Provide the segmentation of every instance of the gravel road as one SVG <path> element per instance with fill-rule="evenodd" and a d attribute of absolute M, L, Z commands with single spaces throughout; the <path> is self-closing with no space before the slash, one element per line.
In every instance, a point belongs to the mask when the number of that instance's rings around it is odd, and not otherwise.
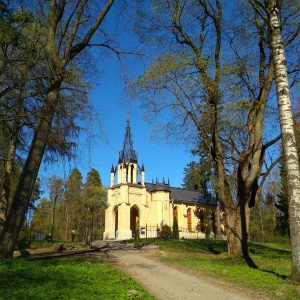
<path fill-rule="evenodd" d="M 243 288 L 218 280 L 205 277 L 204 275 L 173 267 L 162 262 L 157 259 L 158 256 L 167 254 L 160 251 L 157 246 L 151 245 L 142 247 L 141 249 L 136 249 L 129 245 L 124 245 L 117 242 L 108 242 L 102 241 L 97 244 L 105 254 L 105 258 L 111 263 L 130 276 L 141 285 L 158 300 L 189 300 L 193 299 L 218 300 L 267 300 L 268 298 Z"/>

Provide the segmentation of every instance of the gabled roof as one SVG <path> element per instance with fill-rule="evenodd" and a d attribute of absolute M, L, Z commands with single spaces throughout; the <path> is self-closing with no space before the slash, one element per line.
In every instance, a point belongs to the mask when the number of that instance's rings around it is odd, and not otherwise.
<path fill-rule="evenodd" d="M 179 202 L 187 204 L 204 205 L 216 206 L 217 205 L 216 198 L 211 195 L 208 195 L 205 199 L 204 194 L 198 191 L 193 191 L 185 189 L 177 188 L 167 186 L 169 187 L 165 190 L 170 192 L 170 200 L 172 200 L 175 202 Z M 153 184 L 149 183 L 145 183 L 146 189 L 150 192 L 154 192 L 153 188 Z"/>
<path fill-rule="evenodd" d="M 177 202 L 177 201 L 182 202 L 188 204 L 199 204 L 216 206 L 217 205 L 215 197 L 214 197 L 210 194 L 205 197 L 204 197 L 203 193 L 202 193 L 198 191 L 194 191 L 183 189 L 178 188 L 170 187 L 171 195 L 170 193 L 170 198 Z"/>

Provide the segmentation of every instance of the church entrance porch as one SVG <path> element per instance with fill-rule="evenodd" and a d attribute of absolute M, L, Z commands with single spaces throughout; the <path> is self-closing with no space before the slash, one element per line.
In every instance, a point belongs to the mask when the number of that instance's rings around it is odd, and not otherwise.
<path fill-rule="evenodd" d="M 130 229 L 132 233 L 132 237 L 134 237 L 136 232 L 140 231 L 139 230 L 139 211 L 137 207 L 137 206 L 134 205 L 130 210 Z"/>

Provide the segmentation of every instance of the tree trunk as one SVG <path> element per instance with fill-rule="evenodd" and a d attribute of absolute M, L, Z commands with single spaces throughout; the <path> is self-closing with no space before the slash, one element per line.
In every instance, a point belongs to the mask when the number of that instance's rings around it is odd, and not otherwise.
<path fill-rule="evenodd" d="M 300 216 L 300 176 L 298 154 L 297 155 L 296 143 L 290 98 L 290 93 L 289 89 L 288 76 L 286 65 L 286 59 L 281 29 L 280 12 L 280 8 L 275 0 L 270 0 L 269 5 L 271 33 L 271 42 L 272 54 L 274 58 L 276 88 L 278 103 L 283 144 L 284 159 L 287 178 L 288 193 L 289 201 L 289 219 L 292 254 L 292 259 L 291 278 L 293 281 L 300 282 L 300 226 L 299 222 Z"/>
<path fill-rule="evenodd" d="M 227 236 L 228 252 L 231 254 L 240 254 L 242 253 L 241 234 L 241 222 L 240 213 L 238 209 L 234 208 L 230 208 L 225 210 L 227 231 Z"/>
<path fill-rule="evenodd" d="M 9 147 L 5 164 L 3 183 L 1 192 L 0 207 L 0 236 L 2 231 L 5 220 L 6 220 L 9 207 L 9 201 L 11 194 L 11 185 L 13 169 L 14 161 L 15 156 L 19 137 L 19 132 L 21 127 L 20 116 L 22 112 L 24 99 L 23 98 L 23 92 L 25 88 L 24 80 L 20 82 L 20 90 L 17 101 L 15 105 L 14 114 L 14 121 L 10 135 Z M 27 73 L 26 66 L 23 71 L 23 77 L 26 77 Z"/>
<path fill-rule="evenodd" d="M 0 258 L 6 258 L 13 257 L 13 251 L 22 225 L 24 220 L 30 198 L 44 153 L 53 118 L 55 114 L 60 90 L 67 64 L 71 61 L 83 50 L 88 46 L 91 39 L 103 21 L 107 14 L 113 4 L 114 0 L 107 0 L 86 32 L 84 35 L 78 25 L 84 22 L 85 16 L 86 1 L 78 1 L 79 9 L 74 8 L 74 11 L 66 11 L 66 1 L 61 1 L 51 0 L 49 3 L 49 12 L 47 20 L 45 51 L 47 55 L 50 76 L 49 80 L 50 84 L 46 98 L 43 104 L 42 110 L 39 119 L 20 179 L 15 193 L 9 213 L 3 227 L 0 237 Z M 74 22 L 66 22 L 65 32 L 68 32 L 68 39 L 61 31 L 61 22 L 65 23 L 63 19 L 64 12 L 67 15 L 73 15 Z"/>
<path fill-rule="evenodd" d="M 47 140 L 51 127 L 52 120 L 55 113 L 56 104 L 61 83 L 59 81 L 53 90 L 48 93 L 47 98 L 42 109 L 41 116 L 33 138 L 25 164 L 15 193 L 12 201 L 11 208 L 3 227 L 0 238 L 0 258 L 12 258 L 15 245 L 21 228 L 23 224 L 31 195 L 36 179 L 45 149 Z"/>
<path fill-rule="evenodd" d="M 15 127 L 12 133 L 9 145 L 9 148 L 7 158 L 5 165 L 4 176 L 3 181 L 3 185 L 1 193 L 0 208 L 0 234 L 1 234 L 5 220 L 6 220 L 9 204 L 9 199 L 11 191 L 11 179 L 16 148 L 18 137 L 18 132 L 17 134 L 18 128 Z"/>

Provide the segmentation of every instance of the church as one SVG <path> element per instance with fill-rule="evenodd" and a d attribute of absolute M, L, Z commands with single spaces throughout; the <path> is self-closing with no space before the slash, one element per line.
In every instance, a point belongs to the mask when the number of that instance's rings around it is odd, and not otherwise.
<path fill-rule="evenodd" d="M 134 150 L 130 124 L 130 120 L 128 117 L 126 127 L 123 148 L 119 153 L 118 163 L 116 167 L 112 166 L 110 176 L 110 186 L 108 190 L 108 194 L 107 207 L 105 211 L 105 231 L 103 235 L 103 240 L 108 240 L 113 239 L 118 240 L 131 239 L 138 230 L 141 238 L 148 238 L 159 237 L 163 224 L 173 228 L 174 219 L 176 218 L 179 230 L 179 238 L 193 239 L 198 238 L 216 238 L 220 233 L 220 212 L 215 198 L 210 195 L 206 198 L 198 191 L 192 191 L 179 188 L 171 187 L 169 182 L 156 180 L 149 183 L 145 182 L 146 173 L 144 165 L 139 165 L 137 152 Z"/>

